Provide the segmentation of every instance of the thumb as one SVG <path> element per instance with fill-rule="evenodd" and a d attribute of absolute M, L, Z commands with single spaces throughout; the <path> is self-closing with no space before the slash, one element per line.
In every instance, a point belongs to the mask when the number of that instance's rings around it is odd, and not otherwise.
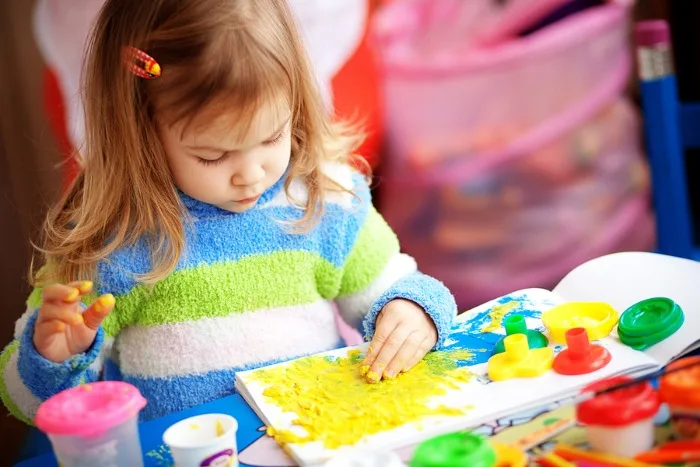
<path fill-rule="evenodd" d="M 95 331 L 98 329 L 102 322 L 109 314 L 113 309 L 115 305 L 115 297 L 111 294 L 106 294 L 101 296 L 88 308 L 82 313 L 83 321 L 87 327 Z"/>

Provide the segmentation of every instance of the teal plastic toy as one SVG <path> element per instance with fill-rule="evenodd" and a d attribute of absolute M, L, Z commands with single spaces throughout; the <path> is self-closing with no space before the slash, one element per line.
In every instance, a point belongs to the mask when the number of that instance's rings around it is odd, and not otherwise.
<path fill-rule="evenodd" d="M 496 344 L 493 350 L 493 355 L 505 352 L 504 340 L 508 335 L 517 334 L 524 334 L 527 336 L 528 346 L 531 349 L 548 347 L 549 342 L 546 336 L 537 330 L 528 329 L 526 323 L 525 318 L 519 314 L 509 314 L 504 317 L 503 322 L 506 332 L 506 336 L 502 337 Z"/>

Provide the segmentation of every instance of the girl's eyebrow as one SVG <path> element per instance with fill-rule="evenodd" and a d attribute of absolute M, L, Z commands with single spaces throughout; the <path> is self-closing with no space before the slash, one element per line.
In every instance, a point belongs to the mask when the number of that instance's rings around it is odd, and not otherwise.
<path fill-rule="evenodd" d="M 189 146 L 188 144 L 187 149 L 196 151 L 200 151 L 223 152 L 221 153 L 232 152 L 238 149 L 230 149 L 212 146 Z M 284 129 L 291 119 L 290 115 L 271 135 L 261 141 L 268 141 L 272 139 L 280 133 Z"/>

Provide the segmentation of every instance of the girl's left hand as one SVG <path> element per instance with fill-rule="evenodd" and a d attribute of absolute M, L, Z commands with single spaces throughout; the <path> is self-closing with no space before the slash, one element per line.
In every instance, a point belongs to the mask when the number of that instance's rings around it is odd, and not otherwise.
<path fill-rule="evenodd" d="M 435 324 L 425 310 L 412 301 L 401 299 L 394 299 L 385 305 L 376 320 L 375 333 L 367 353 L 362 371 L 365 375 L 368 382 L 375 383 L 382 378 L 393 378 L 403 371 L 407 371 L 417 364 L 436 344 L 438 336 Z"/>

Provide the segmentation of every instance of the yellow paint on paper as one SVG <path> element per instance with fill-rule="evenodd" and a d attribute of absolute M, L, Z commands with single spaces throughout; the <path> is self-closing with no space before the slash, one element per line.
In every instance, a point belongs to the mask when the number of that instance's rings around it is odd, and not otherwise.
<path fill-rule="evenodd" d="M 221 421 L 217 419 L 215 427 L 216 431 L 216 435 L 217 437 L 222 436 L 225 432 Z"/>
<path fill-rule="evenodd" d="M 501 328 L 502 324 L 502 320 L 505 315 L 509 312 L 518 307 L 519 303 L 516 301 L 511 301 L 504 304 L 500 304 L 493 307 L 491 312 L 487 315 L 490 317 L 491 321 L 482 328 L 481 331 L 483 333 L 492 332 L 496 331 Z"/>
<path fill-rule="evenodd" d="M 263 393 L 268 402 L 297 415 L 293 423 L 304 430 L 306 436 L 287 430 L 280 430 L 269 427 L 266 433 L 282 445 L 321 442 L 326 448 L 334 449 L 344 445 L 352 445 L 365 436 L 393 429 L 406 424 L 416 423 L 429 416 L 458 416 L 466 413 L 473 407 L 465 402 L 464 406 L 457 408 L 431 403 L 431 399 L 444 395 L 451 389 L 459 388 L 459 384 L 470 380 L 472 375 L 467 368 L 458 368 L 457 362 L 470 360 L 474 355 L 465 350 L 431 352 L 411 370 L 377 384 L 368 384 L 361 372 L 364 356 L 355 348 L 345 357 L 312 356 L 293 361 L 285 365 L 263 369 L 251 373 L 249 378 L 267 386 Z"/>

